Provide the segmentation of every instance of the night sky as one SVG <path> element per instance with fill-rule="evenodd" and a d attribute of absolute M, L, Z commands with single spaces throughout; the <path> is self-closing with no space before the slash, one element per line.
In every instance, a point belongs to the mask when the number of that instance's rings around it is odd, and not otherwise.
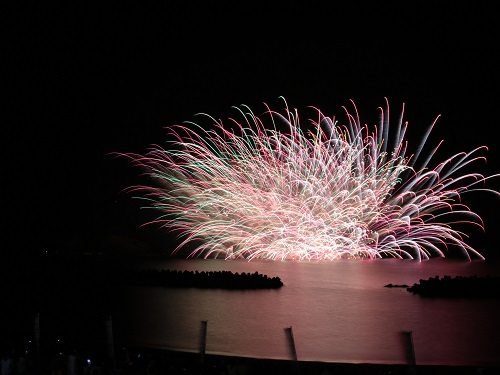
<path fill-rule="evenodd" d="M 358 105 L 362 121 L 373 125 L 378 119 L 377 108 L 388 98 L 396 118 L 402 103 L 406 103 L 406 118 L 416 133 L 425 128 L 441 113 L 432 140 L 446 139 L 442 149 L 449 155 L 487 144 L 488 164 L 480 171 L 486 174 L 500 173 L 500 148 L 497 132 L 500 76 L 499 15 L 492 1 L 447 2 L 447 6 L 418 1 L 348 1 L 348 5 L 331 1 L 241 2 L 211 1 L 201 2 L 184 1 L 134 2 L 103 5 L 74 4 L 69 6 L 41 5 L 34 7 L 17 5 L 6 12 L 7 65 L 3 87 L 8 95 L 2 129 L 2 253 L 21 254 L 49 251 L 151 250 L 164 251 L 170 250 L 168 238 L 153 231 L 136 229 L 141 219 L 134 205 L 119 191 L 135 181 L 136 172 L 123 160 L 112 158 L 111 152 L 145 152 L 149 144 L 164 142 L 166 126 L 193 119 L 194 113 L 205 112 L 223 120 L 235 114 L 231 106 L 246 103 L 258 114 L 264 111 L 263 101 L 281 109 L 280 95 L 285 97 L 291 108 L 320 107 L 326 115 L 342 115 L 341 106 L 353 99 Z M 485 218 L 487 235 L 477 234 L 471 241 L 482 253 L 496 255 L 500 200 L 492 195 L 480 195 L 474 207 Z"/>

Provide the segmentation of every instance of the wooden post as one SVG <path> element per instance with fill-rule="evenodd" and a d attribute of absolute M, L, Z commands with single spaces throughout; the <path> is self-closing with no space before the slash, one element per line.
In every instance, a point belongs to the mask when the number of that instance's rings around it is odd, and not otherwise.
<path fill-rule="evenodd" d="M 403 331 L 402 333 L 404 337 L 405 343 L 405 347 L 407 355 L 407 359 L 409 363 L 412 367 L 416 365 L 416 359 L 413 340 L 412 331 Z"/>
<path fill-rule="evenodd" d="M 293 333 L 292 326 L 289 326 L 291 327 L 284 329 L 288 332 L 289 336 L 290 350 L 291 348 L 292 358 L 295 362 L 296 361 L 298 360 L 294 338 Z"/>
<path fill-rule="evenodd" d="M 200 357 L 200 364 L 204 364 L 206 348 L 207 334 L 207 328 L 208 322 L 207 320 L 203 320 L 202 322 L 201 320 L 200 339 L 199 345 Z"/>
<path fill-rule="evenodd" d="M 111 316 L 107 316 L 105 321 L 106 329 L 107 351 L 107 355 L 113 369 L 114 369 L 115 365 L 114 341 L 112 323 L 112 318 Z"/>
<path fill-rule="evenodd" d="M 291 326 L 287 328 L 284 328 L 288 335 L 289 344 L 293 361 L 294 365 L 294 370 L 296 374 L 299 374 L 298 359 L 293 333 L 292 326 Z"/>
<path fill-rule="evenodd" d="M 33 320 L 34 327 L 33 325 L 34 330 L 34 334 L 35 354 L 37 359 L 39 358 L 40 354 L 40 315 L 41 314 L 38 313 L 34 314 L 34 322 Z"/>

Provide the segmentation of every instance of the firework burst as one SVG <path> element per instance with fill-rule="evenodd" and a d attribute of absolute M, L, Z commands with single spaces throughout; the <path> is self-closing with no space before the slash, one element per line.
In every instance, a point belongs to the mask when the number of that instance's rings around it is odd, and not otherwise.
<path fill-rule="evenodd" d="M 309 131 L 302 130 L 297 110 L 290 111 L 286 103 L 282 114 L 267 107 L 263 116 L 257 118 L 247 106 L 237 108 L 241 120 L 229 119 L 229 126 L 207 115 L 212 125 L 208 130 L 193 122 L 168 128 L 173 140 L 167 144 L 168 148 L 153 146 L 146 155 L 123 154 L 148 174 L 150 183 L 128 189 L 157 213 L 154 220 L 148 223 L 176 231 L 182 240 L 175 252 L 190 243 L 196 244 L 189 256 L 285 260 L 331 260 L 345 258 L 377 258 L 386 257 L 426 259 L 432 256 L 444 256 L 449 245 L 459 249 L 469 258 L 483 256 L 464 241 L 465 235 L 454 228 L 458 222 L 484 227 L 481 218 L 460 201 L 464 193 L 480 190 L 500 194 L 483 186 L 489 178 L 477 173 L 461 174 L 465 166 L 486 159 L 479 154 L 487 147 L 479 147 L 469 152 L 453 155 L 433 168 L 428 167 L 439 146 L 422 158 L 421 152 L 437 119 L 431 125 L 414 153 L 409 153 L 405 136 L 408 123 L 403 121 L 404 105 L 397 124 L 392 126 L 389 140 L 389 105 L 386 99 L 386 108 L 379 108 L 381 119 L 377 126 L 362 125 L 353 101 L 351 112 L 344 107 L 346 118 L 344 126 L 314 108 L 315 118 L 309 120 Z"/>

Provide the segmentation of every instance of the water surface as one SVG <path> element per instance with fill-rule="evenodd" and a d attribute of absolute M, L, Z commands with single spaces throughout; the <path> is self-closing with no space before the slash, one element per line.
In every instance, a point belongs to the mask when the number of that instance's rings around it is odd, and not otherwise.
<path fill-rule="evenodd" d="M 292 357 L 285 328 L 292 327 L 297 353 L 299 360 L 360 363 L 407 363 L 408 357 L 402 331 L 412 331 L 416 359 L 418 364 L 444 364 L 483 365 L 500 363 L 500 301 L 495 299 L 455 299 L 427 298 L 411 294 L 404 289 L 384 287 L 387 283 L 412 285 L 422 278 L 441 276 L 500 275 L 498 264 L 481 261 L 469 262 L 439 259 L 421 262 L 406 260 L 341 261 L 327 262 L 294 262 L 153 259 L 135 263 L 135 267 L 165 269 L 209 271 L 256 272 L 280 277 L 285 286 L 277 290 L 251 290 L 241 291 L 216 289 L 137 287 L 120 288 L 117 292 L 117 311 L 114 318 L 116 335 L 124 344 L 132 345 L 197 351 L 199 346 L 201 321 L 208 320 L 207 353 L 284 359 Z"/>

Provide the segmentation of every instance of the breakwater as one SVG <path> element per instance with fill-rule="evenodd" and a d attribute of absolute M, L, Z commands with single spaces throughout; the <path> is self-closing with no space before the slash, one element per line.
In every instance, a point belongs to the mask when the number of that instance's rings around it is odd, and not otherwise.
<path fill-rule="evenodd" d="M 190 288 L 188 287 L 201 288 L 210 288 L 233 289 L 274 289 L 282 287 L 283 283 L 279 277 L 269 277 L 258 272 L 252 273 L 235 273 L 228 271 L 185 271 L 175 270 L 142 269 L 140 270 L 132 270 L 122 273 L 121 277 L 121 281 L 131 285 L 146 286 L 177 287 Z"/>
<path fill-rule="evenodd" d="M 500 298 L 500 277 L 489 277 L 491 276 L 481 277 L 475 276 L 467 277 L 459 276 L 453 277 L 446 275 L 441 278 L 439 276 L 431 277 L 427 280 L 421 279 L 407 290 L 412 293 L 424 296 L 441 297 L 466 298 Z"/>

